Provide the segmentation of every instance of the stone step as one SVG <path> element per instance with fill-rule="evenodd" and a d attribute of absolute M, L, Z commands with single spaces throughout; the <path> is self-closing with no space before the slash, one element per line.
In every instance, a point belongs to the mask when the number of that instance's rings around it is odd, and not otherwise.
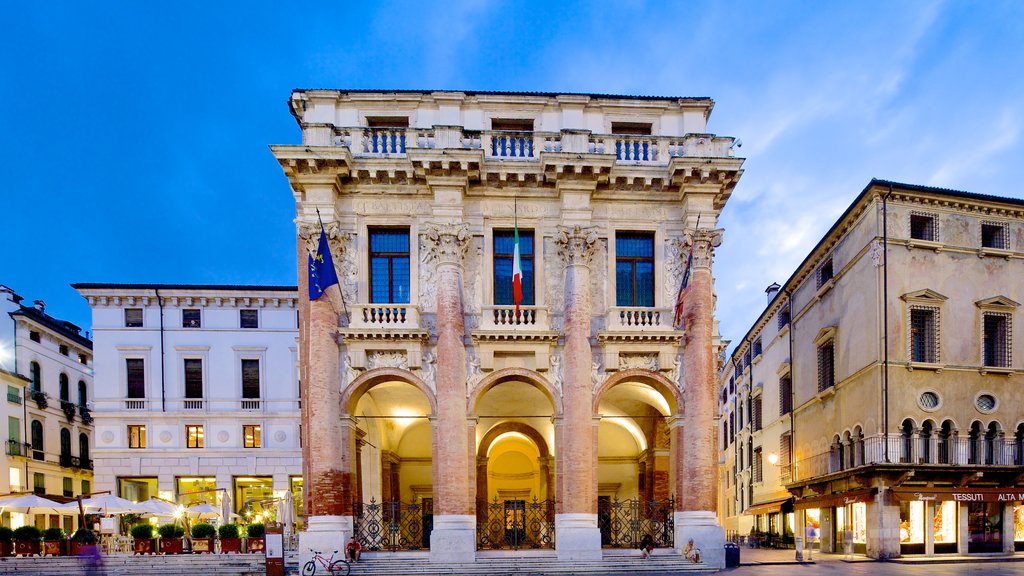
<path fill-rule="evenodd" d="M 107 556 L 103 558 L 104 576 L 179 576 L 183 574 L 199 575 L 204 574 L 222 576 L 253 576 L 265 574 L 265 557 L 259 554 L 227 555 L 184 555 L 118 556 Z M 0 576 L 20 574 L 61 575 L 77 576 L 86 574 L 82 559 L 75 557 L 32 557 L 30 558 L 0 558 Z"/>
<path fill-rule="evenodd" d="M 610 573 L 634 574 L 639 573 L 669 573 L 714 571 L 706 566 L 692 563 L 679 556 L 666 554 L 645 560 L 634 551 L 633 555 L 607 555 L 600 560 L 582 561 L 560 561 L 553 554 L 516 556 L 512 554 L 478 557 L 475 562 L 457 563 L 431 563 L 426 553 L 363 556 L 359 563 L 354 565 L 352 573 L 361 576 L 401 576 L 454 575 L 465 576 L 505 574 L 519 574 L 524 575 Z M 297 573 L 299 568 L 296 556 L 285 562 L 289 573 Z"/>

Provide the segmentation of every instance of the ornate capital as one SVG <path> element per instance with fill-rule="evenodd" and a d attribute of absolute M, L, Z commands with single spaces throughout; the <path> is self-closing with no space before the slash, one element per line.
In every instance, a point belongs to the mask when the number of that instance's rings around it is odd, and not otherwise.
<path fill-rule="evenodd" d="M 455 224 L 427 224 L 423 235 L 428 253 L 423 258 L 435 261 L 438 265 L 449 264 L 463 266 L 463 260 L 468 248 L 470 237 L 468 224 L 462 223 Z"/>
<path fill-rule="evenodd" d="M 692 266 L 695 268 L 703 268 L 710 269 L 712 264 L 714 248 L 721 246 L 724 229 L 712 229 L 702 228 L 694 230 L 688 230 L 684 232 L 684 243 L 688 246 L 692 246 L 693 252 L 693 257 Z"/>
<path fill-rule="evenodd" d="M 355 302 L 357 298 L 358 274 L 356 253 L 354 247 L 354 233 L 343 231 L 337 222 L 332 221 L 324 224 L 324 228 L 337 274 L 340 281 L 343 296 L 347 302 Z M 320 222 L 295 220 L 297 237 L 303 241 L 308 252 L 314 254 L 318 248 L 320 231 Z"/>
<path fill-rule="evenodd" d="M 598 235 L 596 227 L 582 228 L 578 225 L 573 227 L 559 226 L 555 241 L 558 252 L 566 266 L 578 265 L 589 266 L 597 246 Z"/>

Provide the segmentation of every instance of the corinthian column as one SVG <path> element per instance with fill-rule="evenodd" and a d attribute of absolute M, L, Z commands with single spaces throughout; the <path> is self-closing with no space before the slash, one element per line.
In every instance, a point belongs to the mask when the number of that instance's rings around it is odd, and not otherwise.
<path fill-rule="evenodd" d="M 563 419 L 560 441 L 556 446 L 556 473 L 560 476 L 558 506 L 556 513 L 556 548 L 559 559 L 578 560 L 601 559 L 600 531 L 597 525 L 596 502 L 594 437 L 592 417 L 592 355 L 590 343 L 591 321 L 590 266 L 597 242 L 596 228 L 560 227 L 555 239 L 559 254 L 565 266 L 564 337 Z"/>
<path fill-rule="evenodd" d="M 714 299 L 712 269 L 713 249 L 721 244 L 722 230 L 699 229 L 687 232 L 687 243 L 692 245 L 693 255 L 690 280 L 684 300 L 683 321 L 684 420 L 682 430 L 674 430 L 678 464 L 675 522 L 675 547 L 686 554 L 688 546 L 699 548 L 701 561 L 715 567 L 724 568 L 724 530 L 718 523 L 716 514 L 717 496 L 717 437 L 715 425 L 716 389 L 715 367 L 713 351 L 713 327 Z"/>
<path fill-rule="evenodd" d="M 473 502 L 474 492 L 469 480 L 472 476 L 467 429 L 467 372 L 462 291 L 463 262 L 470 237 L 467 224 L 429 224 L 425 231 L 431 258 L 436 262 L 437 332 L 436 394 L 438 407 L 432 436 L 434 445 L 432 463 L 434 508 L 433 527 L 430 539 L 430 561 L 443 562 L 464 561 L 475 558 L 475 518 Z"/>

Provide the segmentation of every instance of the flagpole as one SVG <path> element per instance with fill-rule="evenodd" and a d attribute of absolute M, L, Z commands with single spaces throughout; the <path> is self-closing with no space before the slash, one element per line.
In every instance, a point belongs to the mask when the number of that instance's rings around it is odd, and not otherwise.
<path fill-rule="evenodd" d="M 340 278 L 339 280 L 338 287 L 346 318 L 346 324 L 350 324 L 351 320 L 349 311 L 347 307 L 347 303 L 345 300 L 344 293 L 340 285 Z M 325 227 L 318 207 L 316 211 L 318 218 L 318 220 L 321 226 L 322 233 L 326 234 L 325 233 Z M 333 264 L 333 257 L 332 259 L 332 266 Z"/>

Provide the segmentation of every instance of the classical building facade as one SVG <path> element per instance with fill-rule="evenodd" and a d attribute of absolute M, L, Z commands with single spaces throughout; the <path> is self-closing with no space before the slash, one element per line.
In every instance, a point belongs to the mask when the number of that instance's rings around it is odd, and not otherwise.
<path fill-rule="evenodd" d="M 5 410 L 8 429 L 1 485 L 6 484 L 7 492 L 29 491 L 60 501 L 92 491 L 93 463 L 92 454 L 93 419 L 91 411 L 93 354 L 92 343 L 77 326 L 46 313 L 44 301 L 38 300 L 31 306 L 23 305 L 24 299 L 10 288 L 0 285 L 0 370 L 7 385 Z M 9 527 L 32 523 L 39 527 L 61 527 L 69 531 L 77 528 L 78 518 L 69 516 L 5 513 L 2 522 Z"/>
<path fill-rule="evenodd" d="M 302 132 L 302 145 L 272 146 L 296 200 L 304 470 L 308 524 L 299 549 L 332 549 L 354 532 L 372 549 L 429 548 L 432 560 L 472 559 L 477 549 L 549 547 L 564 559 L 600 558 L 602 546 L 635 546 L 644 535 L 702 562 L 721 566 L 723 533 L 716 517 L 715 359 L 718 348 L 711 254 L 722 238 L 717 218 L 742 173 L 735 140 L 705 133 L 711 99 L 527 93 L 296 90 L 289 103 Z M 322 219 L 341 283 L 318 300 L 308 300 L 306 263 L 320 235 Z M 517 232 L 524 284 L 521 306 L 513 304 L 511 271 Z M 679 330 L 674 323 L 674 307 L 691 250 L 692 264 Z M 398 530 L 381 534 L 382 520 Z"/>
<path fill-rule="evenodd" d="M 243 516 L 277 513 L 276 502 L 288 493 L 302 494 L 297 365 L 297 295 L 295 286 L 257 286 L 75 283 L 75 287 L 92 307 L 95 348 L 96 384 L 93 414 L 96 428 L 95 487 L 137 502 L 156 496 L 188 506 L 205 502 Z M 300 497 L 296 513 L 302 514 Z"/>
<path fill-rule="evenodd" d="M 1024 340 L 1012 336 L 1021 319 L 1021 280 L 1024 276 L 1024 201 L 876 180 L 868 185 L 783 286 L 737 346 L 720 378 L 720 436 L 725 440 L 722 457 L 734 469 L 723 511 L 724 521 L 745 535 L 750 529 L 774 541 L 813 540 L 823 551 L 860 553 L 877 558 L 916 554 L 1012 552 L 1024 548 L 1024 412 L 1021 389 Z"/>

